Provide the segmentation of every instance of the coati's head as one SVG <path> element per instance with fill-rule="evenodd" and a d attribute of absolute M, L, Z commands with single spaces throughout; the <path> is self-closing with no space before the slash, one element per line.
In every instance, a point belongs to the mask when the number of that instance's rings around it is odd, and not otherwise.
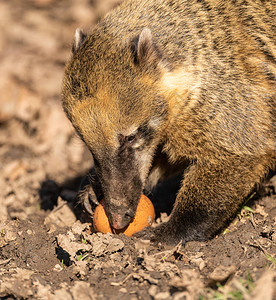
<path fill-rule="evenodd" d="M 159 91 L 158 84 L 162 71 L 161 54 L 155 44 L 151 32 L 148 28 L 141 29 L 123 40 L 119 33 L 111 33 L 103 26 L 98 26 L 91 35 L 87 36 L 79 30 L 76 31 L 72 59 L 66 66 L 63 84 L 63 104 L 65 112 L 76 130 L 93 155 L 96 171 L 99 178 L 104 196 L 104 206 L 112 226 L 117 229 L 125 227 L 135 215 L 137 205 L 145 183 L 156 147 L 160 143 L 167 120 L 168 109 L 167 103 Z"/>

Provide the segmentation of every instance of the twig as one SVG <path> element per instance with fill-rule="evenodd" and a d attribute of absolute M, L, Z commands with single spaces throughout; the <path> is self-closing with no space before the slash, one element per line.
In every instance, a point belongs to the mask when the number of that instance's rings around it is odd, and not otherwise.
<path fill-rule="evenodd" d="M 182 244 L 182 240 L 172 249 L 168 250 L 153 254 L 152 256 L 154 257 L 159 256 L 166 256 L 164 257 L 168 258 L 174 254 L 175 252 L 179 252 L 180 249 Z"/>
<path fill-rule="evenodd" d="M 252 213 L 250 213 L 250 221 L 254 229 L 256 229 L 256 224 Z"/>
<path fill-rule="evenodd" d="M 0 265 L 3 265 L 9 263 L 11 260 L 11 258 L 4 260 L 0 260 Z"/>
<path fill-rule="evenodd" d="M 124 280 L 123 280 L 119 282 L 111 282 L 111 285 L 116 286 L 120 286 L 124 284 L 128 279 L 134 276 L 134 273 L 130 273 L 132 274 L 127 275 Z"/>

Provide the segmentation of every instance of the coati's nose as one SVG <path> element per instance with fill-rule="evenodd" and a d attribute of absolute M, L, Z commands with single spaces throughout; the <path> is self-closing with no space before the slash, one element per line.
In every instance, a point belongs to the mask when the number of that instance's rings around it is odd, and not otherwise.
<path fill-rule="evenodd" d="M 122 229 L 128 225 L 130 223 L 134 216 L 134 214 L 132 211 L 128 210 L 126 212 L 120 213 L 111 213 L 110 216 L 111 226 L 115 229 Z"/>
<path fill-rule="evenodd" d="M 111 218 L 112 220 L 111 219 L 112 224 L 111 224 L 114 229 L 121 229 L 125 227 L 124 224 L 122 216 L 119 214 L 113 214 Z"/>

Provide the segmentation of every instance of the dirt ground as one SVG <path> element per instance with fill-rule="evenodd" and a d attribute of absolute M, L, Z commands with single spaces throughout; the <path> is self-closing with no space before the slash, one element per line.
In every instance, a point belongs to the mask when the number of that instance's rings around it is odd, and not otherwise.
<path fill-rule="evenodd" d="M 24 0 L 0 0 L 0 171 L 0 299 L 7 299 L 163 299 L 276 299 L 276 176 L 274 172 L 260 187 L 260 191 L 254 192 L 241 211 L 225 231 L 212 240 L 205 242 L 189 242 L 185 246 L 167 247 L 163 245 L 156 247 L 144 241 L 120 235 L 91 234 L 91 223 L 74 201 L 80 179 L 91 167 L 92 160 L 89 153 L 73 131 L 63 112 L 60 101 L 60 92 L 64 66 L 71 53 L 71 44 L 76 27 L 90 29 L 102 15 L 117 4 L 119 0 Z M 169 182 L 153 194 L 153 200 L 160 199 L 172 188 Z M 157 213 L 165 208 L 157 204 Z M 166 218 L 166 214 L 161 214 L 160 223 Z"/>

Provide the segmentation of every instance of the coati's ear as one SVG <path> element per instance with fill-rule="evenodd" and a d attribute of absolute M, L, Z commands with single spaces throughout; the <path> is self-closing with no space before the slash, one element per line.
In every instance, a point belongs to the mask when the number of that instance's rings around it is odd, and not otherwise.
<path fill-rule="evenodd" d="M 87 38 L 87 34 L 86 34 L 81 30 L 83 29 L 77 28 L 75 32 L 74 40 L 73 44 L 72 49 L 73 54 L 79 49 L 86 39 Z"/>
<path fill-rule="evenodd" d="M 131 50 L 133 54 L 134 58 L 134 62 L 135 64 L 144 65 L 149 65 L 156 64 L 156 66 L 161 59 L 161 54 L 156 46 L 153 41 L 151 30 L 148 28 L 144 28 L 141 33 L 137 37 L 132 40 L 131 45 Z"/>

